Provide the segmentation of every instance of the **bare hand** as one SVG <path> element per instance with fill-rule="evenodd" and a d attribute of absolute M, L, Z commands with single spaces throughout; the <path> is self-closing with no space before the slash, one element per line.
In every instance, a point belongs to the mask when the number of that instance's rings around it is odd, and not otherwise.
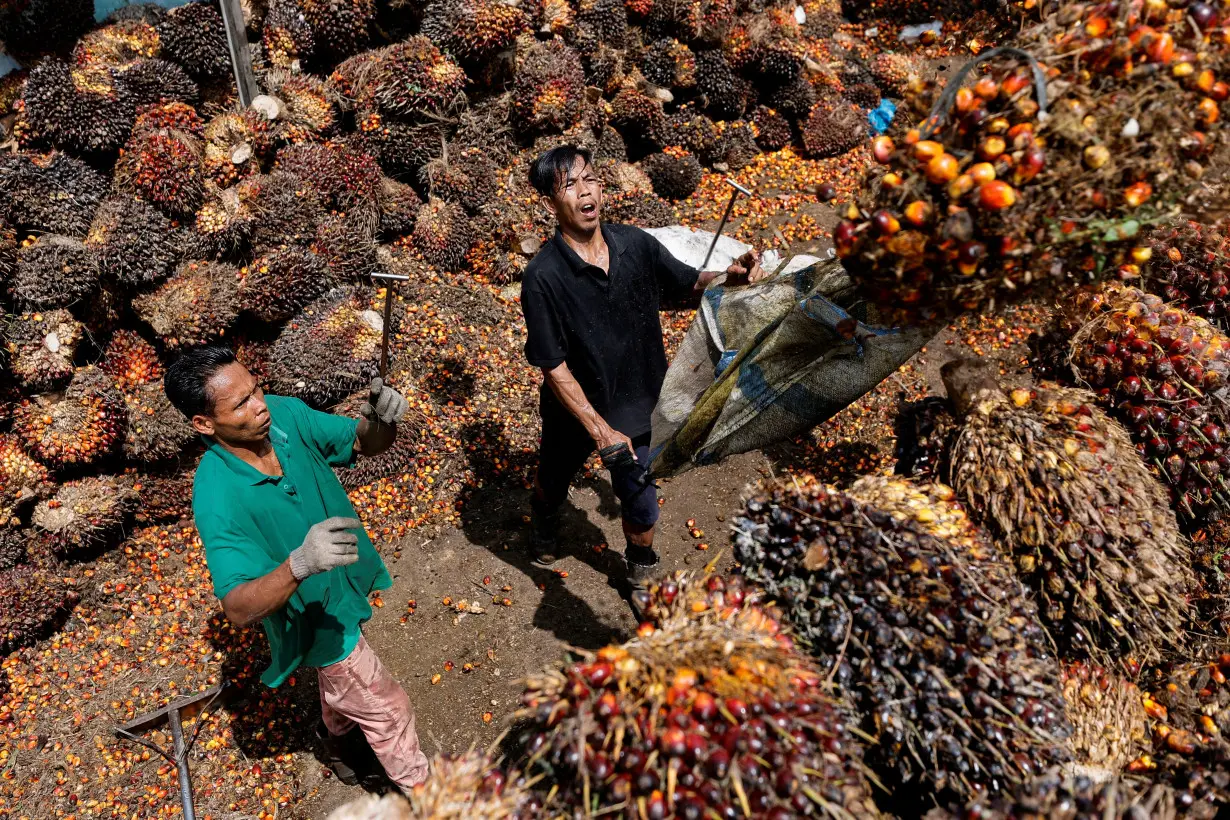
<path fill-rule="evenodd" d="M 408 408 L 408 403 L 405 398 L 390 387 L 386 386 L 380 378 L 376 378 L 371 381 L 369 399 L 360 406 L 360 414 L 370 422 L 374 423 L 378 421 L 389 425 L 396 424 L 405 414 Z"/>
<path fill-rule="evenodd" d="M 761 258 L 759 252 L 753 248 L 742 255 L 727 268 L 727 274 L 724 285 L 728 287 L 733 287 L 754 284 L 764 279 L 766 274 L 761 265 Z"/>
<path fill-rule="evenodd" d="M 601 432 L 595 439 L 596 446 L 598 450 L 621 443 L 625 444 L 635 459 L 635 448 L 630 438 L 624 434 L 608 426 L 605 431 Z"/>

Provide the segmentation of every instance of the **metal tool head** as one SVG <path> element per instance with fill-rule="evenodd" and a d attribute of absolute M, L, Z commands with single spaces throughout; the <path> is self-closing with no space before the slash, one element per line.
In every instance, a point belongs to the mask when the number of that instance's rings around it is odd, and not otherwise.
<path fill-rule="evenodd" d="M 397 274 L 382 272 L 374 272 L 370 274 L 371 278 L 378 280 L 386 280 L 399 282 L 402 281 L 408 281 L 410 277 L 404 274 Z"/>
<path fill-rule="evenodd" d="M 116 728 L 116 734 L 120 735 L 122 730 L 136 734 L 140 734 L 165 724 L 171 711 L 178 711 L 182 720 L 187 720 L 195 716 L 216 697 L 219 703 L 228 703 L 238 694 L 238 689 L 231 682 L 227 681 L 199 693 L 176 700 L 153 712 L 140 716 Z"/>
<path fill-rule="evenodd" d="M 754 195 L 752 191 L 730 178 L 726 178 L 725 182 L 739 192 L 746 196 L 751 197 Z"/>

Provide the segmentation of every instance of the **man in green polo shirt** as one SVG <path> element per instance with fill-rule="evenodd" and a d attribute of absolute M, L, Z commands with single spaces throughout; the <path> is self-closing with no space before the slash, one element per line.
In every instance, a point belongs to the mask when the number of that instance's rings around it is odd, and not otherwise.
<path fill-rule="evenodd" d="M 265 395 L 257 381 L 227 347 L 209 346 L 186 351 L 167 371 L 163 385 L 170 402 L 190 420 L 209 446 L 194 475 L 193 512 L 217 596 L 228 619 L 243 627 L 261 620 L 269 642 L 272 662 L 261 678 L 270 688 L 280 685 L 299 665 L 317 668 L 322 707 L 322 739 L 330 763 L 341 779 L 354 784 L 358 778 L 343 758 L 359 726 L 390 779 L 405 792 L 426 778 L 429 765 L 418 743 L 414 711 L 403 688 L 390 676 L 361 634 L 360 625 L 372 616 L 368 594 L 391 586 L 391 579 L 332 469 L 353 464 L 356 457 L 378 455 L 392 444 L 408 403 L 377 378 L 357 420 L 315 411 L 297 399 Z"/>

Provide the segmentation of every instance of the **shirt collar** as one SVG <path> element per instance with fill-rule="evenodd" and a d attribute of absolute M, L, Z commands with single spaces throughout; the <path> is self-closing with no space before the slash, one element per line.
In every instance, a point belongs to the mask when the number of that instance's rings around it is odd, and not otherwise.
<path fill-rule="evenodd" d="M 209 450 L 214 452 L 232 472 L 253 486 L 278 480 L 281 476 L 270 476 L 260 471 L 240 458 L 216 441 L 213 437 L 202 436 Z M 277 453 L 285 473 L 285 445 L 288 441 L 288 434 L 275 424 L 270 427 L 269 438 Z"/>
<path fill-rule="evenodd" d="M 558 227 L 553 238 L 559 252 L 565 261 L 574 273 L 580 273 L 587 268 L 595 267 L 582 259 L 564 238 L 561 230 Z M 603 237 L 608 247 L 608 258 L 612 259 L 623 254 L 624 248 L 609 229 L 606 223 L 600 223 L 600 228 Z"/>

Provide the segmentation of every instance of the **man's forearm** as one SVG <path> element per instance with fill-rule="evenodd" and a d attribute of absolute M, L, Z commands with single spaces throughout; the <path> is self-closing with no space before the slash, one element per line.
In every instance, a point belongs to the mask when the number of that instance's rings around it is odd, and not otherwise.
<path fill-rule="evenodd" d="M 223 610 L 230 621 L 238 626 L 248 626 L 281 609 L 300 584 L 292 575 L 289 560 L 279 565 L 276 569 L 262 577 L 244 583 L 231 590 L 222 601 Z"/>
<path fill-rule="evenodd" d="M 544 376 L 551 390 L 569 412 L 576 418 L 595 441 L 600 442 L 609 440 L 617 433 L 593 407 L 586 397 L 582 388 L 570 371 L 566 364 L 561 364 L 548 371 L 544 371 Z"/>
<path fill-rule="evenodd" d="M 700 271 L 694 287 L 694 293 L 703 293 L 711 282 L 719 276 L 726 272 L 722 271 Z"/>
<path fill-rule="evenodd" d="M 397 434 L 397 424 L 389 424 L 379 421 L 370 421 L 366 418 L 360 418 L 356 433 L 356 444 L 355 449 L 358 454 L 367 457 L 375 456 L 389 449 L 394 442 Z"/>

